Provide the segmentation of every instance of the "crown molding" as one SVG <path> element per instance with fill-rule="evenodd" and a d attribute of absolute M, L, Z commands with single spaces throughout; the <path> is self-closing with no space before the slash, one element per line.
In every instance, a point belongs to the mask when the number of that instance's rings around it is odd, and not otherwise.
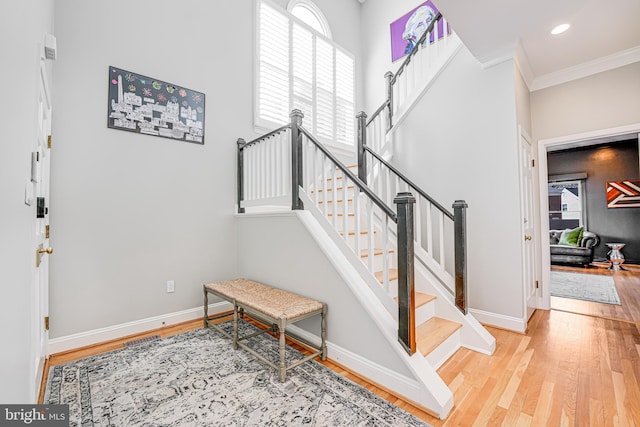
<path fill-rule="evenodd" d="M 532 85 L 535 79 L 535 75 L 534 74 L 527 55 L 522 46 L 521 43 L 518 43 L 515 50 L 514 55 L 514 60 L 519 71 L 529 91 L 532 91 Z"/>
<path fill-rule="evenodd" d="M 532 92 L 565 83 L 582 78 L 628 65 L 633 63 L 640 62 L 640 46 L 625 50 L 603 57 L 574 66 L 536 77 L 529 87 Z"/>

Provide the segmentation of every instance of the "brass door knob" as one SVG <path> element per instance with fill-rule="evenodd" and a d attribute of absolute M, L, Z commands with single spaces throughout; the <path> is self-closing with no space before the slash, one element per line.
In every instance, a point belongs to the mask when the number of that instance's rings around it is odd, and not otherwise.
<path fill-rule="evenodd" d="M 525 237 L 524 237 L 526 241 L 528 241 L 532 240 L 532 237 L 529 235 L 525 235 Z"/>
<path fill-rule="evenodd" d="M 36 253 L 36 268 L 40 267 L 41 262 L 41 258 L 42 254 L 51 254 L 53 253 L 53 249 L 51 247 L 44 249 L 41 243 L 37 248 Z"/>

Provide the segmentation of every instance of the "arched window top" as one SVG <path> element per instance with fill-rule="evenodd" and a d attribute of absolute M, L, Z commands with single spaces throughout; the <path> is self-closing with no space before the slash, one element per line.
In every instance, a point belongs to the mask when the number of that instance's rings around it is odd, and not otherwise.
<path fill-rule="evenodd" d="M 332 38 L 331 31 L 328 22 L 319 8 L 310 0 L 290 0 L 287 6 L 287 11 L 321 34 L 330 39 Z"/>

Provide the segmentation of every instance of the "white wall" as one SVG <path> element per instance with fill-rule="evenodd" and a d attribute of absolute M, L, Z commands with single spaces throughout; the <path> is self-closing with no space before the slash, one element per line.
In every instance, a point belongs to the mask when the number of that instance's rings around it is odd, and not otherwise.
<path fill-rule="evenodd" d="M 407 369 L 360 303 L 336 268 L 322 251 L 310 233 L 297 216 L 289 214 L 282 215 L 241 218 L 238 223 L 239 274 L 243 277 L 274 285 L 324 302 L 328 304 L 327 327 L 327 337 L 328 341 L 364 358 L 406 376 L 410 376 Z M 319 323 L 317 319 L 308 319 L 296 324 L 313 334 L 319 335 Z"/>
<path fill-rule="evenodd" d="M 54 127 L 55 143 L 52 168 L 52 244 L 57 252 L 51 267 L 51 334 L 53 338 L 200 306 L 202 282 L 236 276 L 237 270 L 236 222 L 234 218 L 236 138 L 253 138 L 252 112 L 253 82 L 254 1 L 216 2 L 155 0 L 95 2 L 65 0 L 55 6 L 59 56 L 56 66 Z M 108 66 L 111 65 L 206 93 L 206 137 L 204 146 L 110 129 L 106 127 Z M 340 9 L 334 2 L 318 0 L 332 27 L 335 40 L 351 49 L 358 49 L 359 4 L 354 0 Z M 175 279 L 176 291 L 172 295 L 165 292 L 165 281 Z"/>
<path fill-rule="evenodd" d="M 468 287 L 470 308 L 505 316 L 512 322 L 522 318 L 522 294 L 519 182 L 517 149 L 516 98 L 514 86 L 514 66 L 512 60 L 484 70 L 464 47 L 459 51 L 445 70 L 394 133 L 395 149 L 393 163 L 440 203 L 450 208 L 455 199 L 465 199 L 469 206 L 467 213 L 468 251 Z"/>
<path fill-rule="evenodd" d="M 634 63 L 626 66 L 556 86 L 536 91 L 531 93 L 531 102 L 533 133 L 534 140 L 545 139 L 640 123 L 640 63 Z"/>
<path fill-rule="evenodd" d="M 0 400 L 3 404 L 35 402 L 30 387 L 35 374 L 30 362 L 34 358 L 31 354 L 32 337 L 31 296 L 31 275 L 35 252 L 32 226 L 36 208 L 24 205 L 25 179 L 30 176 L 30 153 L 34 146 L 37 122 L 36 108 L 38 72 L 38 45 L 43 43 L 45 33 L 53 33 L 53 2 L 49 0 L 24 0 L 17 2 L 0 2 L 0 49 L 3 65 L 0 69 L 1 80 L 5 83 L 3 90 L 3 101 L 0 105 L 0 125 L 3 137 L 0 146 L 0 247 L 0 341 L 3 349 L 0 355 Z"/>
<path fill-rule="evenodd" d="M 514 76 L 515 88 L 516 104 L 517 124 L 521 126 L 526 131 L 528 135 L 531 135 L 532 130 L 531 119 L 531 109 L 530 92 L 519 68 L 516 62 L 514 60 Z"/>
<path fill-rule="evenodd" d="M 386 98 L 386 89 L 384 76 L 387 71 L 396 72 L 404 59 L 399 59 L 395 63 L 391 63 L 390 27 L 391 23 L 422 3 L 418 0 L 367 0 L 362 6 L 362 20 L 361 24 L 362 32 L 362 53 L 365 73 L 364 78 L 364 111 L 370 115 L 379 107 Z"/>

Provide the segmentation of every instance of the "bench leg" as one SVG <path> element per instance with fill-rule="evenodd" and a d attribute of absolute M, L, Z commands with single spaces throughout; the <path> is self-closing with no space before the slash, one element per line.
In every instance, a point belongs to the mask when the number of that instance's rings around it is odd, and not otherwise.
<path fill-rule="evenodd" d="M 208 292 L 205 286 L 203 284 L 204 298 L 204 316 L 203 321 L 205 329 L 209 326 L 208 323 Z"/>
<path fill-rule="evenodd" d="M 280 322 L 279 328 L 280 332 L 279 343 L 280 361 L 279 370 L 279 376 L 280 382 L 285 382 L 286 378 L 285 352 L 285 340 L 286 336 L 285 332 L 286 328 L 286 318 L 280 318 Z"/>
<path fill-rule="evenodd" d="M 238 306 L 235 300 L 234 299 L 233 318 L 233 328 L 234 332 L 233 337 L 233 341 L 234 349 L 238 351 L 238 343 L 239 339 L 238 332 Z"/>
<path fill-rule="evenodd" d="M 321 359 L 322 361 L 326 361 L 327 357 L 326 334 L 326 318 L 327 308 L 326 304 L 323 304 L 323 307 L 321 315 Z"/>

